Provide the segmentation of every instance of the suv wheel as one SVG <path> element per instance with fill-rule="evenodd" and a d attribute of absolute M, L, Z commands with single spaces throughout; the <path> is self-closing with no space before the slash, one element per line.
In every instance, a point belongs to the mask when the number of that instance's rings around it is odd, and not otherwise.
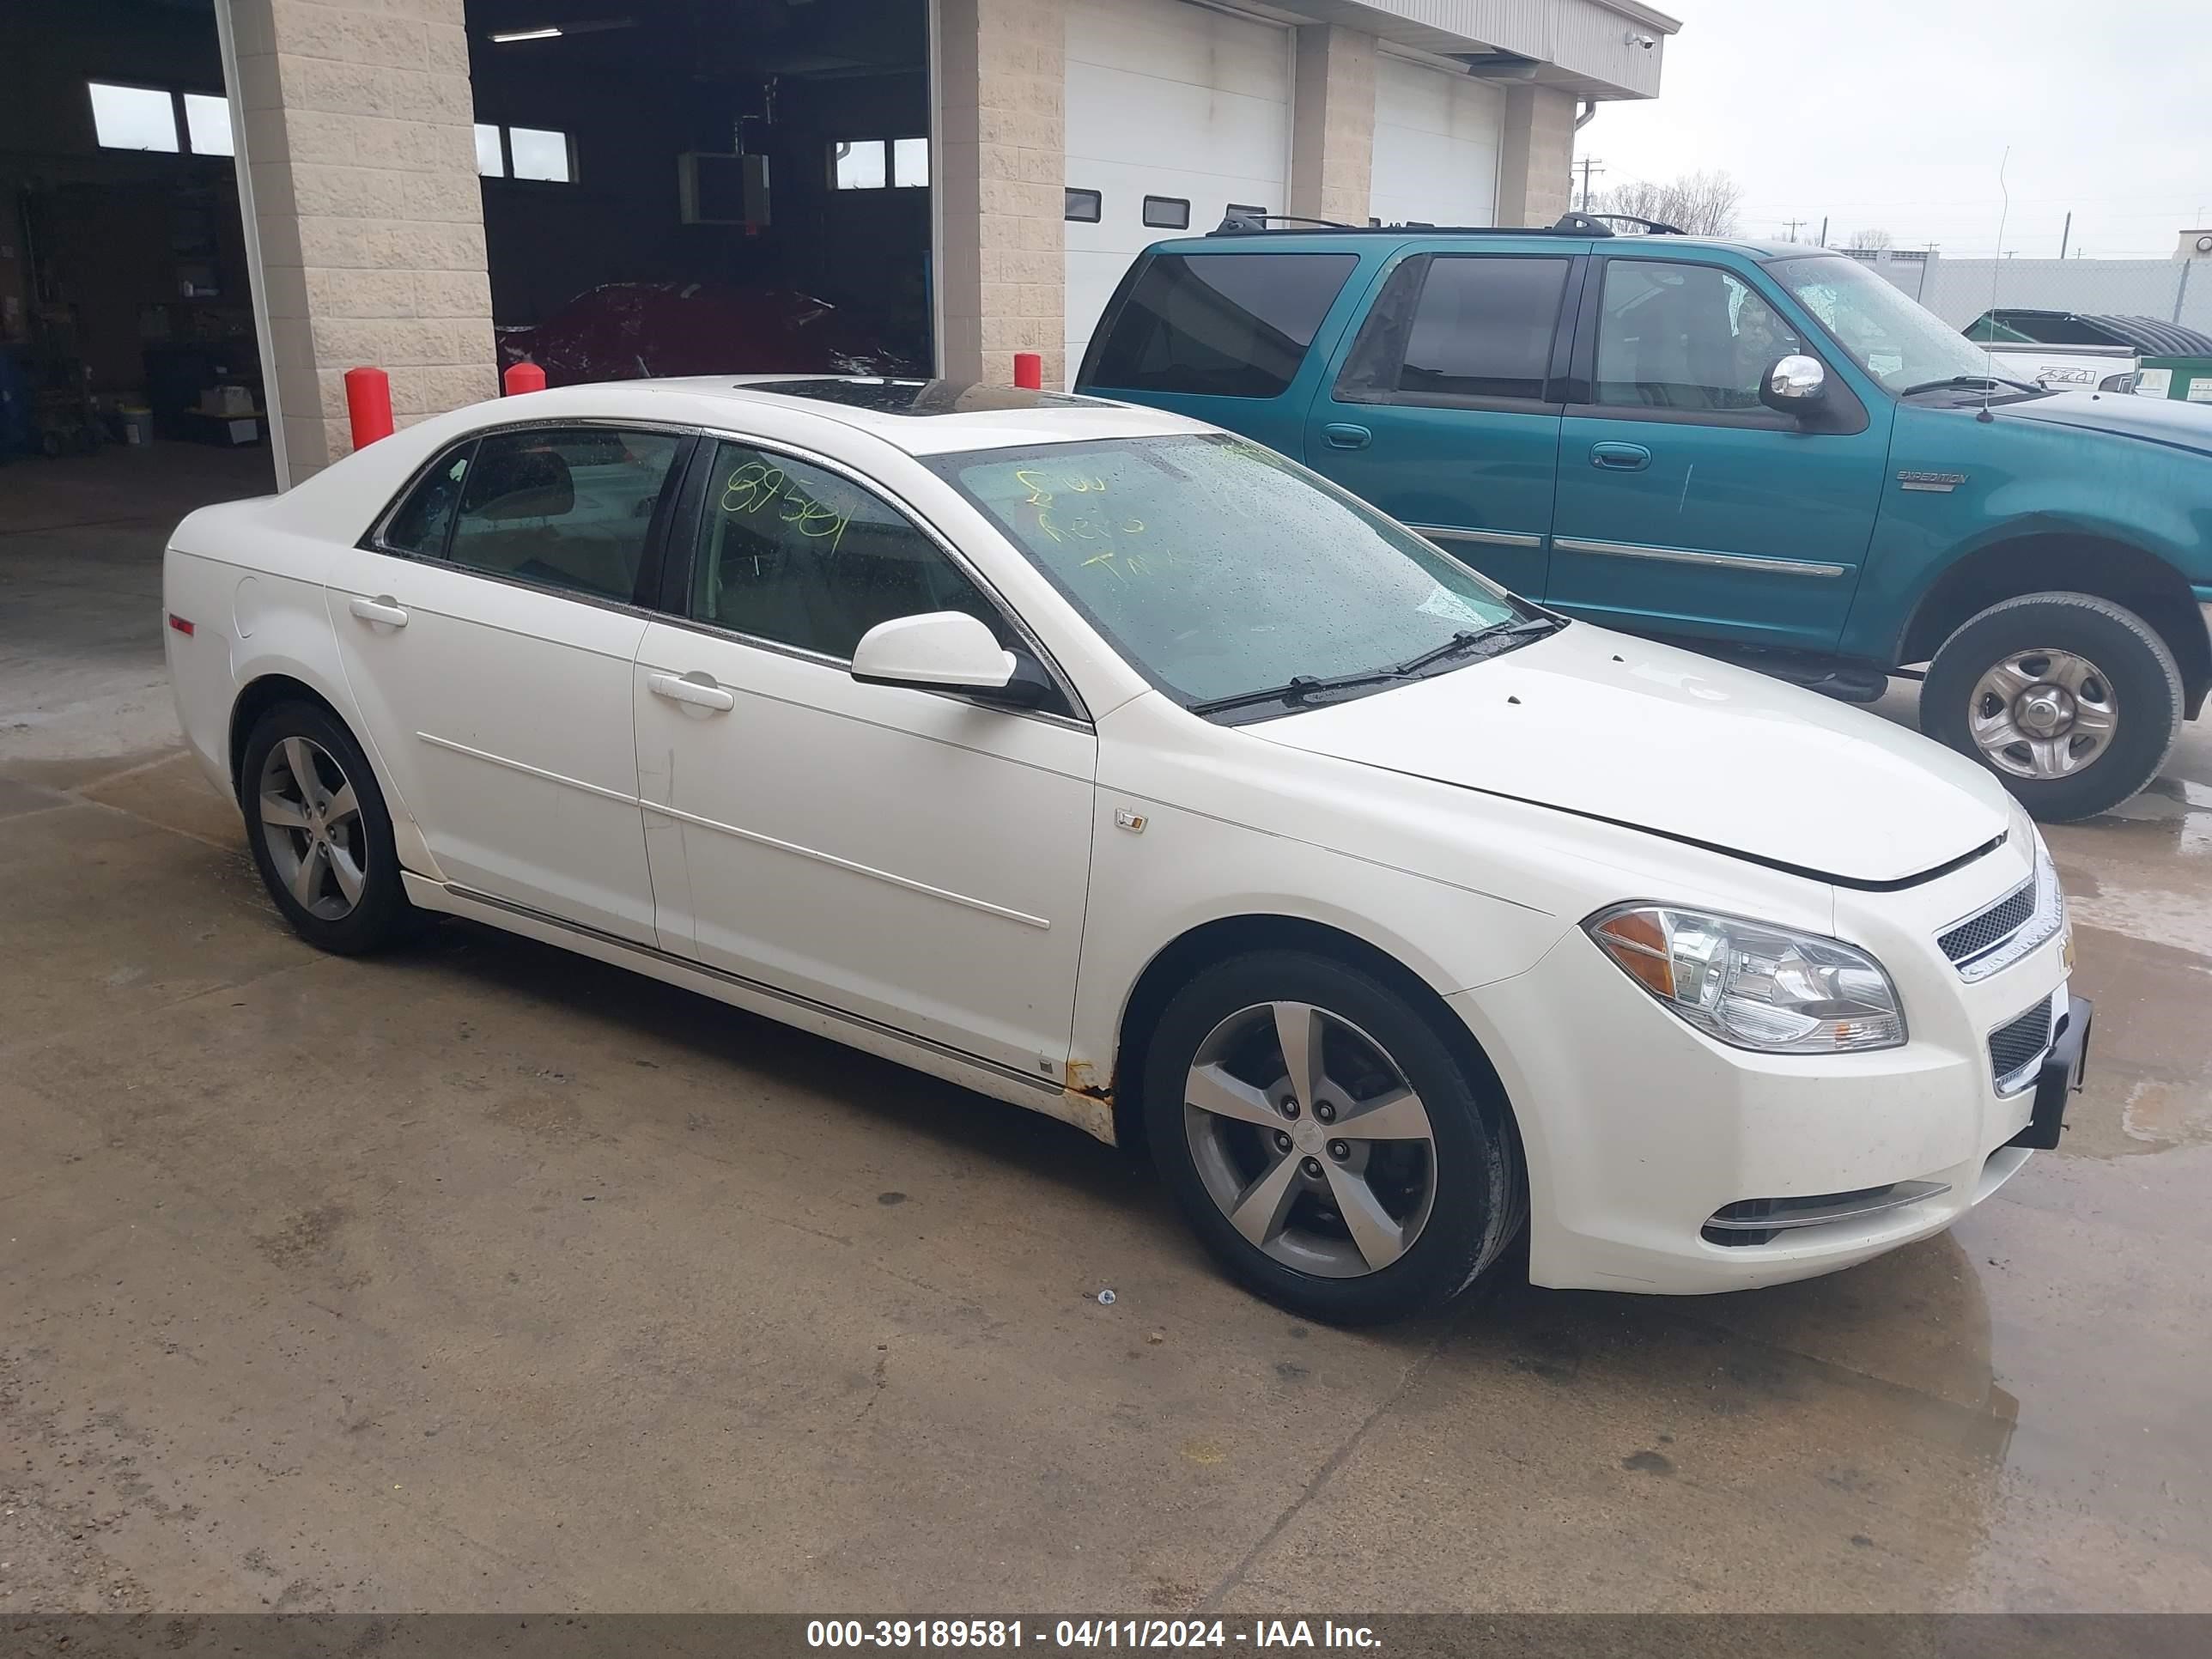
<path fill-rule="evenodd" d="M 1338 1324 L 1375 1323 L 1437 1306 L 1464 1291 L 1496 1260 L 1523 1220 L 1515 1148 L 1492 1089 L 1395 990 L 1362 970 L 1328 957 L 1278 950 L 1238 957 L 1202 971 L 1170 1000 L 1151 1043 L 1144 1086 L 1150 1139 L 1167 1185 L 1201 1241 L 1239 1283 L 1301 1316 Z"/>
<path fill-rule="evenodd" d="M 390 942 L 416 913 L 405 899 L 387 811 L 366 758 L 345 726 L 321 708 L 301 702 L 271 708 L 254 726 L 240 757 L 241 803 L 254 861 L 277 908 L 302 938 L 323 951 L 348 955 L 370 952 Z"/>
<path fill-rule="evenodd" d="M 2166 643 L 2139 616 L 2110 601 L 2080 593 L 2053 592 L 2024 596 L 1987 608 L 1965 623 L 1937 650 L 1921 692 L 1922 730 L 1988 767 L 2039 821 L 2065 822 L 2104 811 L 2129 799 L 2154 777 L 2177 736 L 2184 708 L 2179 669 Z"/>

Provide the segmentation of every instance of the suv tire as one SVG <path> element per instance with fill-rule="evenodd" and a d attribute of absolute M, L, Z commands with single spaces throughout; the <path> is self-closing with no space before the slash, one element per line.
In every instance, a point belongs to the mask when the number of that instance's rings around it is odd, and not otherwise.
<path fill-rule="evenodd" d="M 2138 615 L 2109 600 L 2078 592 L 2045 592 L 2009 599 L 1978 612 L 1952 635 L 1935 654 L 1921 692 L 1922 731 L 1987 767 L 2039 822 L 2067 822 L 2105 811 L 2132 797 L 2155 776 L 2178 735 L 2185 704 L 2176 659 L 2160 636 Z"/>

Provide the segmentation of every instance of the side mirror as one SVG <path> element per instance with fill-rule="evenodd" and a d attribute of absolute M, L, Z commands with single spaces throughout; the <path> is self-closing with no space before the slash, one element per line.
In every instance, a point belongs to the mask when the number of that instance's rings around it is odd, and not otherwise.
<path fill-rule="evenodd" d="M 1819 408 L 1826 398 L 1826 371 L 1820 360 L 1806 355 L 1794 354 L 1781 357 L 1767 369 L 1759 389 L 1761 403 L 1783 413 L 1802 415 Z"/>
<path fill-rule="evenodd" d="M 850 672 L 856 682 L 962 693 L 1025 707 L 1042 701 L 1051 683 L 1035 662 L 1000 646 L 989 628 L 978 618 L 960 611 L 939 611 L 897 618 L 878 624 L 863 635 L 854 650 Z"/>

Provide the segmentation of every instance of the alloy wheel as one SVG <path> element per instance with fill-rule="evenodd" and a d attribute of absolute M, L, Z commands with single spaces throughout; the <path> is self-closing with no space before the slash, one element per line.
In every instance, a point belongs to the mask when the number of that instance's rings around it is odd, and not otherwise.
<path fill-rule="evenodd" d="M 366 830 L 355 787 L 335 757 L 310 738 L 292 735 L 270 748 L 261 769 L 257 802 L 264 842 L 278 878 L 293 899 L 307 912 L 322 921 L 337 921 L 350 915 L 360 902 L 366 884 L 368 861 Z"/>
<path fill-rule="evenodd" d="M 1311 1004 L 1279 1001 L 1249 1006 L 1220 1022 L 1200 1045 L 1187 1074 L 1184 1118 L 1188 1146 L 1206 1192 L 1240 1235 L 1282 1266 L 1321 1277 L 1354 1278 L 1385 1269 L 1410 1249 L 1427 1223 L 1437 1192 L 1434 1135 L 1427 1109 L 1395 1060 L 1370 1036 L 1346 1019 Z"/>
<path fill-rule="evenodd" d="M 2105 751 L 2118 731 L 2118 700 L 2111 682 L 2094 662 L 2076 653 L 2048 647 L 2012 652 L 1981 675 L 1969 700 L 1969 731 L 1990 764 L 2013 775 L 2037 781 L 2075 775 Z"/>

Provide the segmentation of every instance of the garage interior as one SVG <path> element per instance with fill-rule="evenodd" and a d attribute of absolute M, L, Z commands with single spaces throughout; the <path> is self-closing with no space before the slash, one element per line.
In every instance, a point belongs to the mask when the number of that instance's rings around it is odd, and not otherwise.
<path fill-rule="evenodd" d="M 533 356 L 554 382 L 738 370 L 918 372 L 931 363 L 928 20 L 926 0 L 677 0 L 627 9 L 599 0 L 471 0 L 466 8 L 489 272 L 503 362 Z"/>
<path fill-rule="evenodd" d="M 676 0 L 623 11 L 583 0 L 482 0 L 466 10 L 488 262 L 501 360 L 540 360 L 554 382 L 712 371 L 925 372 L 933 361 L 927 0 Z M 213 0 L 35 0 L 12 8 L 0 94 L 0 454 L 73 460 L 114 449 L 188 443 L 256 452 L 221 465 L 250 490 L 267 487 L 267 417 Z"/>
<path fill-rule="evenodd" d="M 117 444 L 140 449 L 156 442 L 266 450 L 266 418 L 212 0 L 31 0 L 9 7 L 9 50 L 0 56 L 0 455 L 80 456 Z"/>

